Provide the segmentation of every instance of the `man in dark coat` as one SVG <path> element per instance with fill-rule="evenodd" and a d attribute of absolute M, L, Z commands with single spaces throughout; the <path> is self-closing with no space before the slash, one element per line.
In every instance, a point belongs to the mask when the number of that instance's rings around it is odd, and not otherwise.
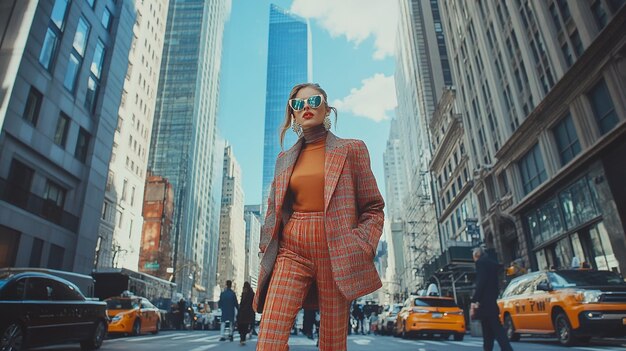
<path fill-rule="evenodd" d="M 222 312 L 221 319 L 221 330 L 220 334 L 221 336 L 220 341 L 224 341 L 226 337 L 225 333 L 226 321 L 230 322 L 230 327 L 229 336 L 230 341 L 233 341 L 233 337 L 235 316 L 235 309 L 239 310 L 239 306 L 235 292 L 232 289 L 232 283 L 229 279 L 226 282 L 226 287 L 220 295 L 218 305 Z"/>
<path fill-rule="evenodd" d="M 498 281 L 498 266 L 497 262 L 488 256 L 483 247 L 478 247 L 473 250 L 473 258 L 476 263 L 476 270 L 475 291 L 471 301 L 471 308 L 477 310 L 474 317 L 481 320 L 483 339 L 483 349 L 486 351 L 493 351 L 494 339 L 497 340 L 502 351 L 513 351 L 511 346 L 499 319 L 499 309 L 497 304 L 497 300 L 499 292 Z"/>
<path fill-rule="evenodd" d="M 186 312 L 186 304 L 185 299 L 181 298 L 178 303 L 178 321 L 179 323 L 177 329 L 178 329 L 186 330 L 184 317 Z"/>

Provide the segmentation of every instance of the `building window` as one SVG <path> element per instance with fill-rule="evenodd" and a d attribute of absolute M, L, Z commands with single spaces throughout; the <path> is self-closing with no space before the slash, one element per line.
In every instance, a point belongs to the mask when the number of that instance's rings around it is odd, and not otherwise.
<path fill-rule="evenodd" d="M 29 267 L 40 267 L 41 263 L 41 258 L 43 250 L 43 244 L 44 244 L 43 240 L 34 237 L 31 251 L 29 263 Z"/>
<path fill-rule="evenodd" d="M 604 80 L 602 80 L 596 84 L 589 93 L 589 97 L 594 115 L 599 127 L 601 134 L 602 135 L 612 129 L 618 122 L 618 117 L 615 110 L 614 105 L 609 94 L 608 88 Z"/>
<path fill-rule="evenodd" d="M 108 175 L 105 190 L 107 191 L 111 191 L 113 186 L 114 176 L 114 172 L 109 170 Z"/>
<path fill-rule="evenodd" d="M 51 15 L 50 22 L 48 26 L 40 54 L 39 61 L 45 69 L 50 71 L 60 40 L 64 28 L 68 4 L 68 0 L 56 0 Z"/>
<path fill-rule="evenodd" d="M 91 6 L 89 7 L 94 8 L 95 4 L 95 0 L 86 0 L 86 2 Z"/>
<path fill-rule="evenodd" d="M 554 127 L 553 131 L 560 157 L 562 166 L 566 164 L 576 156 L 581 150 L 580 144 L 577 135 L 571 115 L 569 114 Z"/>
<path fill-rule="evenodd" d="M 605 27 L 608 22 L 608 17 L 606 12 L 600 0 L 596 0 L 591 6 L 591 10 L 599 30 L 601 30 Z"/>
<path fill-rule="evenodd" d="M 60 270 L 63 268 L 63 262 L 65 249 L 55 244 L 51 244 L 49 254 L 47 267 L 51 269 L 55 269 Z"/>
<path fill-rule="evenodd" d="M 90 141 L 90 135 L 85 129 L 81 128 L 78 136 L 74 154 L 76 158 L 80 161 L 84 163 L 86 161 L 89 143 Z"/>
<path fill-rule="evenodd" d="M 570 39 L 574 48 L 574 51 L 577 57 L 579 57 L 583 54 L 584 48 L 580 37 L 578 31 L 574 31 L 570 36 Z"/>
<path fill-rule="evenodd" d="M 136 190 L 134 186 L 131 188 L 130 205 L 132 206 L 134 205 L 134 201 L 135 191 Z"/>
<path fill-rule="evenodd" d="M 0 225 L 0 267 L 14 267 L 16 262 L 15 262 L 19 246 L 20 238 L 20 232 L 4 226 Z"/>
<path fill-rule="evenodd" d="M 38 90 L 31 86 L 27 99 L 23 115 L 23 118 L 32 125 L 36 125 L 38 120 L 41 105 L 43 98 L 42 94 Z"/>
<path fill-rule="evenodd" d="M 42 209 L 42 216 L 45 218 L 50 219 L 56 223 L 60 223 L 62 219 L 63 210 L 66 194 L 66 190 L 62 187 L 54 182 L 47 180 L 46 186 L 43 197 L 44 201 Z"/>
<path fill-rule="evenodd" d="M 87 21 L 81 17 L 79 21 L 73 42 L 73 48 L 70 57 L 64 81 L 64 85 L 70 92 L 74 92 L 76 79 L 81 67 L 87 41 L 89 35 L 90 27 Z"/>
<path fill-rule="evenodd" d="M 94 51 L 93 61 L 91 65 L 90 71 L 90 75 L 88 81 L 88 86 L 85 101 L 85 107 L 92 113 L 93 113 L 97 100 L 97 96 L 99 88 L 103 62 L 104 61 L 105 51 L 104 44 L 99 40 Z"/>
<path fill-rule="evenodd" d="M 110 30 L 110 28 L 112 21 L 112 15 L 108 8 L 104 8 L 102 16 L 101 21 L 102 26 L 108 31 Z"/>
<path fill-rule="evenodd" d="M 567 3 L 567 0 L 557 0 L 558 6 L 562 17 L 564 22 L 566 22 L 571 18 L 571 14 Z"/>
<path fill-rule="evenodd" d="M 529 193 L 547 179 L 547 176 L 539 147 L 539 144 L 535 144 L 535 146 L 530 150 L 520 159 L 519 163 L 522 179 L 524 194 L 525 195 Z"/>
<path fill-rule="evenodd" d="M 7 201 L 19 207 L 24 208 L 27 206 L 30 195 L 30 190 L 32 181 L 34 174 L 34 170 L 27 166 L 23 163 L 15 159 L 13 159 L 11 163 L 4 196 Z"/>
<path fill-rule="evenodd" d="M 562 45 L 561 49 L 568 67 L 570 67 L 573 63 L 573 59 L 571 51 L 567 42 L 566 42 Z"/>
<path fill-rule="evenodd" d="M 70 122 L 69 117 L 65 113 L 61 112 L 58 120 L 54 137 L 54 142 L 63 148 L 65 148 Z"/>
<path fill-rule="evenodd" d="M 127 179 L 124 179 L 123 184 L 122 192 L 121 196 L 121 200 L 124 201 L 125 201 L 127 197 L 127 193 L 128 181 Z"/>

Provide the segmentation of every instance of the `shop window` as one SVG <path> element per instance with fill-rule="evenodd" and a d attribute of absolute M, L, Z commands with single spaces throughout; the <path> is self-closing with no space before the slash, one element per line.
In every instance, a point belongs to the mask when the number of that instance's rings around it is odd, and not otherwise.
<path fill-rule="evenodd" d="M 41 259 L 43 248 L 43 244 L 44 244 L 43 240 L 42 240 L 38 238 L 34 238 L 33 241 L 31 252 L 30 256 L 29 267 L 40 267 L 41 263 Z"/>
<path fill-rule="evenodd" d="M 19 207 L 24 208 L 27 206 L 30 194 L 30 189 L 34 172 L 35 171 L 19 161 L 14 159 L 11 164 L 4 197 L 7 201 Z"/>
<path fill-rule="evenodd" d="M 601 134 L 604 135 L 614 127 L 618 122 L 618 117 L 616 113 L 614 105 L 610 96 L 608 88 L 604 80 L 602 80 L 595 85 L 589 93 L 589 97 L 594 115 L 598 125 Z"/>
<path fill-rule="evenodd" d="M 65 250 L 64 248 L 55 244 L 51 244 L 49 254 L 47 267 L 51 269 L 56 269 L 61 270 L 63 267 L 63 262 Z"/>
<path fill-rule="evenodd" d="M 594 253 L 595 263 L 595 268 L 599 270 L 614 270 L 618 269 L 619 265 L 614 254 L 609 237 L 603 222 L 601 222 L 592 227 L 589 232 Z"/>
<path fill-rule="evenodd" d="M 20 232 L 4 226 L 0 225 L 0 267 L 14 267 L 16 263 L 16 259 L 19 246 L 20 238 Z"/>
<path fill-rule="evenodd" d="M 593 196 L 589 188 L 586 177 L 583 177 L 570 186 L 559 194 L 562 209 L 564 214 L 566 227 L 569 229 L 576 227 L 594 218 L 599 215 Z"/>

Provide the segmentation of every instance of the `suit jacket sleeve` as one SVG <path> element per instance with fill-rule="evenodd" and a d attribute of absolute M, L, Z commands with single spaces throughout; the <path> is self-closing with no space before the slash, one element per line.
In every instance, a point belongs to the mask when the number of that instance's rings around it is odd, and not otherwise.
<path fill-rule="evenodd" d="M 475 291 L 473 296 L 470 302 L 477 302 L 481 301 L 484 295 L 485 290 L 487 282 L 487 273 L 488 275 L 486 264 L 484 261 L 478 260 L 476 263 L 476 272 Z"/>
<path fill-rule="evenodd" d="M 376 181 L 371 169 L 369 153 L 364 142 L 359 140 L 356 144 L 355 153 L 356 185 L 356 198 L 358 210 L 358 225 L 355 231 L 360 238 L 370 245 L 372 255 L 375 255 L 379 240 L 382 234 L 384 221 L 384 201 L 377 186 Z"/>
<path fill-rule="evenodd" d="M 275 188 L 276 176 L 279 174 L 276 174 L 276 168 L 275 166 L 274 178 L 271 185 L 270 191 L 267 202 L 267 207 L 265 219 L 260 231 L 259 248 L 260 252 L 264 253 L 273 235 L 272 231 L 276 224 L 275 207 Z M 277 165 L 278 163 L 278 158 L 281 158 L 282 152 L 280 153 L 277 159 Z"/>

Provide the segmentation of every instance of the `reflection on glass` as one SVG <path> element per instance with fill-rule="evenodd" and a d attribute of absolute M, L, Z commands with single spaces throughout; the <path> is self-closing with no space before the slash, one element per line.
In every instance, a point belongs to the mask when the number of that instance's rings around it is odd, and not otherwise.
<path fill-rule="evenodd" d="M 561 205 L 563 209 L 568 230 L 569 229 L 573 228 L 597 216 L 598 214 L 595 203 L 587 183 L 587 178 L 583 177 L 561 193 L 559 197 L 561 201 Z"/>
<path fill-rule="evenodd" d="M 536 246 L 540 244 L 544 241 L 542 237 L 540 228 L 535 214 L 531 212 L 532 213 L 530 213 L 526 215 L 526 219 L 531 235 L 534 245 Z"/>
<path fill-rule="evenodd" d="M 73 45 L 74 49 L 78 52 L 81 57 L 84 56 L 84 52 L 89 32 L 89 26 L 87 22 L 81 17 L 78 24 L 76 32 L 74 38 Z"/>
<path fill-rule="evenodd" d="M 556 199 L 552 199 L 547 202 L 538 210 L 538 214 L 540 229 L 542 233 L 542 238 L 544 242 L 552 238 L 557 236 L 563 232 L 563 225 L 558 205 Z"/>
<path fill-rule="evenodd" d="M 67 8 L 68 0 L 56 0 L 52 11 L 51 18 L 52 22 L 59 28 L 59 30 L 63 31 L 65 14 Z"/>
<path fill-rule="evenodd" d="M 57 36 L 52 29 L 48 28 L 44 40 L 39 58 L 39 62 L 43 65 L 44 68 L 49 69 L 52 59 L 53 53 L 55 49 L 57 41 Z"/>
<path fill-rule="evenodd" d="M 66 73 L 64 81 L 64 86 L 72 92 L 74 91 L 75 79 L 80 67 L 80 63 L 77 57 L 72 53 L 70 55 L 70 59 L 68 64 Z"/>
<path fill-rule="evenodd" d="M 616 259 L 607 233 L 602 221 L 590 229 L 590 236 L 594 253 L 597 270 L 610 270 L 614 267 L 618 267 L 618 263 Z"/>
<path fill-rule="evenodd" d="M 102 42 L 98 41 L 94 53 L 94 55 L 91 67 L 91 71 L 99 80 L 101 72 L 104 56 L 104 46 Z"/>
<path fill-rule="evenodd" d="M 536 252 L 536 256 L 539 269 L 541 270 L 545 270 L 549 268 L 548 265 L 547 259 L 546 259 L 544 250 L 540 250 Z"/>
<path fill-rule="evenodd" d="M 565 239 L 559 240 L 556 244 L 555 249 L 555 253 L 557 261 L 557 268 L 563 269 L 571 267 L 571 260 L 573 255 L 570 247 L 568 238 L 563 238 Z"/>
<path fill-rule="evenodd" d="M 580 261 L 581 266 L 583 262 L 588 262 L 588 259 L 585 254 L 579 236 L 580 235 L 576 232 L 571 235 L 571 240 L 574 256 L 575 257 L 577 257 Z"/>

